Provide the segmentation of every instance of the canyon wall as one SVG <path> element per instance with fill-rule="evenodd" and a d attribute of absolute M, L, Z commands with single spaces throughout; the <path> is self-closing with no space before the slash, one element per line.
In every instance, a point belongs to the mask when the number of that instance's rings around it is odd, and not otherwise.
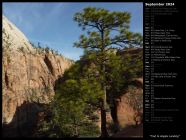
<path fill-rule="evenodd" d="M 28 123 L 30 121 L 28 118 L 33 117 L 42 109 L 36 104 L 45 104 L 50 102 L 54 94 L 54 87 L 55 81 L 63 75 L 64 71 L 70 67 L 73 63 L 73 61 L 66 58 L 61 55 L 57 55 L 50 50 L 40 49 L 34 48 L 32 45 L 22 32 L 12 23 L 3 15 L 3 23 L 2 32 L 3 40 L 2 49 L 3 47 L 2 80 L 3 89 L 2 96 L 2 123 L 7 125 L 14 122 L 14 126 L 18 127 L 18 124 Z M 29 103 L 29 108 L 25 107 Z"/>

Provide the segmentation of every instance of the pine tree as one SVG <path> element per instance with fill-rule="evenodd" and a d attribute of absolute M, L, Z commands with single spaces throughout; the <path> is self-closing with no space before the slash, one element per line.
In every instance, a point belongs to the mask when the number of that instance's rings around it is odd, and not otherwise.
<path fill-rule="evenodd" d="M 121 48 L 130 47 L 138 47 L 142 45 L 142 39 L 141 35 L 137 33 L 133 33 L 129 31 L 130 17 L 130 13 L 126 12 L 111 12 L 107 10 L 100 8 L 96 8 L 88 7 L 83 10 L 83 12 L 79 12 L 75 14 L 74 19 L 83 30 L 87 30 L 87 32 L 88 36 L 82 35 L 80 36 L 80 40 L 74 44 L 75 47 L 79 47 L 88 50 L 90 54 L 93 54 L 88 58 L 94 63 L 96 63 L 96 70 L 98 74 L 99 78 L 99 82 L 100 82 L 103 93 L 104 93 L 100 100 L 101 118 L 101 133 L 102 131 L 101 137 L 108 137 L 108 133 L 106 127 L 106 113 L 107 95 L 108 97 L 107 89 L 108 85 L 106 84 L 108 83 L 107 79 L 108 75 L 107 68 L 107 64 L 110 63 L 109 55 L 110 51 L 115 50 L 120 50 Z"/>

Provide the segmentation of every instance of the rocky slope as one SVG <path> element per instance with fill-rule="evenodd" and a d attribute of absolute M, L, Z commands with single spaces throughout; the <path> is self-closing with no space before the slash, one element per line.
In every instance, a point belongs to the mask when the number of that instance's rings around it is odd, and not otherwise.
<path fill-rule="evenodd" d="M 33 48 L 33 47 L 23 33 L 12 23 L 5 17 L 3 15 L 3 25 L 2 29 L 3 43 L 2 48 L 3 46 L 3 67 L 2 82 L 3 86 L 2 105 L 2 122 L 7 125 L 13 123 L 16 128 L 21 124 L 28 123 L 30 116 L 33 116 L 42 109 L 36 104 L 47 103 L 50 101 L 54 94 L 54 85 L 56 80 L 63 75 L 64 71 L 70 67 L 74 62 L 61 56 L 55 54 L 50 51 L 40 49 L 40 50 Z M 29 104 L 27 109 L 27 104 Z"/>

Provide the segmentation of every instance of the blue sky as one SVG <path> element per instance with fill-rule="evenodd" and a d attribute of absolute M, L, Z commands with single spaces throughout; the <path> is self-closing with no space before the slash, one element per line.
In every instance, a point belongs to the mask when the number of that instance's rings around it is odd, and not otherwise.
<path fill-rule="evenodd" d="M 141 3 L 95 3 L 92 2 L 82 3 L 30 3 L 3 3 L 3 14 L 21 30 L 27 37 L 30 41 L 35 42 L 39 42 L 43 45 L 47 45 L 52 48 L 64 55 L 64 56 L 74 60 L 78 60 L 83 53 L 83 49 L 73 47 L 74 42 L 78 41 L 80 34 L 84 33 L 75 21 L 73 21 L 73 17 L 76 12 L 80 12 L 83 9 L 88 6 L 104 8 L 113 11 L 125 11 L 130 12 L 132 17 L 131 19 L 130 30 L 134 32 L 138 32 L 143 33 L 143 4 Z"/>

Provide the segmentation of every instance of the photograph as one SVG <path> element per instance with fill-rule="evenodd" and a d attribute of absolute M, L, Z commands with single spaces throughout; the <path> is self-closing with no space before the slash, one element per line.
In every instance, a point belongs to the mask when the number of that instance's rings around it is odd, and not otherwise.
<path fill-rule="evenodd" d="M 3 2 L 2 5 L 2 135 L 4 138 L 13 137 L 44 138 L 143 138 L 143 71 L 143 10 L 144 6 L 143 2 L 43 2 Z"/>

